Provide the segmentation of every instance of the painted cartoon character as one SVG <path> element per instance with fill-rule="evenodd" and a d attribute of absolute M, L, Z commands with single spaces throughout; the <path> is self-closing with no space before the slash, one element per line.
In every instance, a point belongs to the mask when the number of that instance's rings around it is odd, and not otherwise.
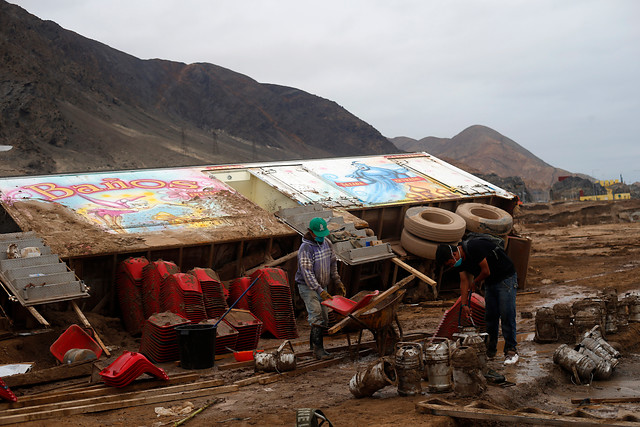
<path fill-rule="evenodd" d="M 350 164 L 356 167 L 355 171 L 346 177 L 353 178 L 368 185 L 364 193 L 357 196 L 363 198 L 366 203 L 378 203 L 390 200 L 402 198 L 405 192 L 402 183 L 395 182 L 394 179 L 405 178 L 410 176 L 402 169 L 396 170 L 380 167 L 370 166 L 358 161 L 354 161 Z"/>

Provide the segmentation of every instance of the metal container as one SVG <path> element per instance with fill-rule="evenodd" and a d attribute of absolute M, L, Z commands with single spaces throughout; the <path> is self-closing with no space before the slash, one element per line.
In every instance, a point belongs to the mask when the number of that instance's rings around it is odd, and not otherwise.
<path fill-rule="evenodd" d="M 292 345 L 289 340 L 285 340 L 278 348 L 275 352 L 254 352 L 254 364 L 255 372 L 282 372 L 294 370 L 296 367 L 296 356 Z"/>
<path fill-rule="evenodd" d="M 422 345 L 418 343 L 408 342 L 401 342 L 396 343 L 395 360 L 395 366 L 398 379 L 398 394 L 402 396 L 411 396 L 422 393 L 422 385 L 421 387 L 422 374 L 424 369 L 422 357 Z"/>
<path fill-rule="evenodd" d="M 571 308 L 570 304 L 558 303 L 553 306 L 553 312 L 554 312 L 556 328 L 558 337 L 558 341 L 565 343 L 575 343 L 575 333 Z"/>
<path fill-rule="evenodd" d="M 571 348 L 566 344 L 562 344 L 555 350 L 553 357 L 553 361 L 564 369 L 573 374 L 578 376 L 577 380 L 580 382 L 591 382 L 596 366 L 594 362 L 587 356 Z"/>
<path fill-rule="evenodd" d="M 593 373 L 594 379 L 601 380 L 605 380 L 609 378 L 612 374 L 614 369 L 610 361 L 593 352 L 587 348 L 582 346 L 578 346 L 577 349 L 578 352 L 585 355 L 594 362 L 595 368 Z"/>
<path fill-rule="evenodd" d="M 553 309 L 549 307 L 541 307 L 536 311 L 535 322 L 535 342 L 544 343 L 556 342 L 558 339 L 558 334 L 556 322 L 555 313 Z"/>
<path fill-rule="evenodd" d="M 600 346 L 614 358 L 621 358 L 621 353 L 612 346 L 605 340 L 601 333 L 600 329 L 598 325 L 597 325 L 587 332 L 583 334 L 582 339 L 583 340 L 586 338 L 591 338 L 595 340 L 598 344 Z"/>
<path fill-rule="evenodd" d="M 617 290 L 614 288 L 608 287 L 610 288 L 605 288 L 602 292 L 602 299 L 604 302 L 606 312 L 605 317 L 605 323 L 604 325 L 606 334 L 615 334 L 618 330 L 617 311 L 618 299 L 617 294 Z"/>
<path fill-rule="evenodd" d="M 443 337 L 441 342 L 431 344 L 429 347 L 425 348 L 425 364 L 428 382 L 428 392 L 433 393 L 448 392 L 452 390 L 453 384 L 452 370 L 450 366 L 450 359 L 451 353 L 456 349 L 456 343 Z"/>
<path fill-rule="evenodd" d="M 626 299 L 628 300 L 629 322 L 640 322 L 640 300 L 638 296 L 632 295 L 628 295 Z"/>
<path fill-rule="evenodd" d="M 574 324 L 576 336 L 579 339 L 585 333 L 591 330 L 595 326 L 600 326 L 600 316 L 599 309 L 593 307 L 589 307 L 582 310 L 575 312 L 574 319 Z"/>
<path fill-rule="evenodd" d="M 453 371 L 453 390 L 457 397 L 466 397 L 477 396 L 483 393 L 487 387 L 487 383 L 485 378 L 481 371 L 480 363 L 475 348 L 466 346 L 460 346 L 452 353 L 451 360 L 451 364 Z"/>
<path fill-rule="evenodd" d="M 589 350 L 595 354 L 599 357 L 608 361 L 609 361 L 614 369 L 619 363 L 619 359 L 609 352 L 606 348 L 601 345 L 601 340 L 597 340 L 593 338 L 589 337 L 585 337 L 580 343 L 579 345 Z"/>
<path fill-rule="evenodd" d="M 466 346 L 474 348 L 478 358 L 479 366 L 482 372 L 485 372 L 487 363 L 486 342 L 488 335 L 487 333 L 479 333 L 475 327 L 464 327 L 460 332 L 453 334 L 453 337 L 458 339 L 459 346 Z"/>
<path fill-rule="evenodd" d="M 626 297 L 624 297 L 619 299 L 617 307 L 617 315 L 618 327 L 626 328 L 629 323 L 629 299 Z"/>
<path fill-rule="evenodd" d="M 349 383 L 349 391 L 357 398 L 368 397 L 373 395 L 377 391 L 389 385 L 393 385 L 397 384 L 397 376 L 395 368 L 393 364 L 381 358 L 375 362 L 369 365 L 364 369 L 357 372 L 351 379 Z"/>

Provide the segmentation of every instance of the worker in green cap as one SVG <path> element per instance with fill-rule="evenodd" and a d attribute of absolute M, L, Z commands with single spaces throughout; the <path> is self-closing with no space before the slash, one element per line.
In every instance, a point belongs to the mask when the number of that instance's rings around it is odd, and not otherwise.
<path fill-rule="evenodd" d="M 310 338 L 310 346 L 318 360 L 332 357 L 324 348 L 323 341 L 323 328 L 328 327 L 328 314 L 327 307 L 321 304 L 321 301 L 334 298 L 328 292 L 329 286 L 333 283 L 338 294 L 345 296 L 346 290 L 337 271 L 337 259 L 332 245 L 326 238 L 330 233 L 325 220 L 319 217 L 315 217 L 310 221 L 307 233 L 303 236 L 301 245 L 298 251 L 298 267 L 295 278 L 299 293 L 305 304 L 308 314 L 308 320 L 311 327 Z"/>

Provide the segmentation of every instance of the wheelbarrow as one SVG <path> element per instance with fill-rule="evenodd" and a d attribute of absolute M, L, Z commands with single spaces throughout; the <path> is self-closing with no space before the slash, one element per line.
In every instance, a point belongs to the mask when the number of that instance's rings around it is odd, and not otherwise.
<path fill-rule="evenodd" d="M 363 332 L 365 329 L 370 331 L 373 335 L 376 342 L 376 351 L 383 357 L 386 353 L 388 339 L 394 339 L 401 342 L 403 333 L 397 314 L 397 308 L 401 301 L 406 290 L 402 289 L 398 289 L 391 293 L 384 293 L 374 299 L 366 306 L 362 310 L 351 313 L 344 317 L 332 327 L 329 330 L 329 334 L 342 333 L 346 333 L 349 347 L 351 348 L 351 342 L 349 333 L 359 332 L 356 354 L 358 354 Z M 370 291 L 364 291 L 351 298 L 356 302 Z M 394 331 L 393 324 L 394 320 L 399 332 Z"/>

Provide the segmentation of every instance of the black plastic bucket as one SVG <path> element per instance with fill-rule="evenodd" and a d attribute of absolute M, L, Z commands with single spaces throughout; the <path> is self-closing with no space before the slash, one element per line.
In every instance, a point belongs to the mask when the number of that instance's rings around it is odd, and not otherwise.
<path fill-rule="evenodd" d="M 187 325 L 181 325 L 174 327 L 178 334 L 180 362 L 182 368 L 187 369 L 204 369 L 213 367 L 215 358 L 215 343 L 217 327 L 211 324 L 189 324 Z"/>

